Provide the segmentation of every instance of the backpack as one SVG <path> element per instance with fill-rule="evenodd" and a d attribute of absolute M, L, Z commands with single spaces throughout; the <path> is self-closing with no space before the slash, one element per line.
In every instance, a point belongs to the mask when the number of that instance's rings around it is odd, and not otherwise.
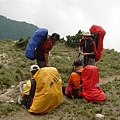
<path fill-rule="evenodd" d="M 90 29 L 89 28 L 91 35 L 91 36 L 95 42 L 96 44 L 97 53 L 95 57 L 95 60 L 96 62 L 100 60 L 102 54 L 103 46 L 103 40 L 106 33 L 104 29 L 100 26 L 94 25 L 92 25 Z"/>
<path fill-rule="evenodd" d="M 83 70 L 81 74 L 82 74 L 82 79 L 80 85 L 82 85 L 81 89 L 78 91 L 78 96 L 82 96 L 84 98 L 88 101 L 93 102 L 105 101 L 106 100 L 106 96 L 104 92 L 102 90 L 99 83 L 99 68 L 95 66 L 91 65 L 87 65 Z"/>
<path fill-rule="evenodd" d="M 44 44 L 44 42 L 46 39 L 48 34 L 48 30 L 44 28 L 40 28 L 36 31 L 35 31 L 29 40 L 24 54 L 28 59 L 33 60 L 37 59 L 36 51 L 36 47 L 39 45 L 40 46 L 43 42 Z"/>
<path fill-rule="evenodd" d="M 62 80 L 56 68 L 54 67 L 46 67 L 39 69 L 35 75 L 33 76 L 36 82 L 36 88 L 35 93 L 32 104 L 29 110 L 27 110 L 31 113 L 34 113 L 41 114 L 45 113 L 50 110 L 53 109 L 59 105 L 60 105 L 62 98 Z"/>

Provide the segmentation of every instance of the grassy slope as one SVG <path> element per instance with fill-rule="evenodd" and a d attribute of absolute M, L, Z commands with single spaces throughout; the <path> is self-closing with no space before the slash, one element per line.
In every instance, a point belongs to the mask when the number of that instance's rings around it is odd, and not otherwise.
<path fill-rule="evenodd" d="M 81 117 L 81 120 L 98 120 L 95 116 L 96 113 L 100 113 L 105 115 L 106 116 L 106 120 L 116 120 L 118 119 L 120 115 L 118 111 L 119 110 L 120 102 L 119 104 L 120 98 L 120 83 L 118 78 L 111 83 L 108 83 L 104 85 L 101 86 L 102 88 L 105 92 L 108 100 L 106 102 L 95 104 L 88 102 L 87 101 L 83 99 L 79 100 L 71 100 L 63 99 L 63 100 L 60 106 L 53 110 L 48 113 L 48 114 L 44 116 L 49 119 L 57 119 L 57 116 L 59 116 L 59 119 L 64 120 L 74 120 L 72 119 L 79 120 Z M 0 41 L 0 88 L 2 89 L 6 87 L 8 87 L 12 84 L 18 85 L 16 84 L 18 84 L 20 80 L 24 80 L 29 78 L 29 68 L 32 64 L 36 63 L 36 61 L 32 61 L 24 57 L 24 51 L 14 47 L 15 42 L 11 41 Z M 63 80 L 63 85 L 67 83 L 67 80 L 69 75 L 72 70 L 72 66 L 73 60 L 77 58 L 78 54 L 77 53 L 77 49 L 70 48 L 65 46 L 63 43 L 59 43 L 52 49 L 50 57 L 51 65 L 57 68 Z M 114 75 L 118 75 L 120 72 L 120 64 L 119 66 L 120 60 L 120 53 L 115 52 L 117 51 L 105 49 L 103 52 L 103 55 L 100 61 L 96 64 L 100 69 L 100 76 L 103 77 Z M 11 105 L 5 109 L 3 110 L 2 104 L 0 104 L 0 114 L 2 114 L 6 112 L 16 110 L 20 107 L 17 107 L 19 106 L 12 108 L 13 105 Z"/>

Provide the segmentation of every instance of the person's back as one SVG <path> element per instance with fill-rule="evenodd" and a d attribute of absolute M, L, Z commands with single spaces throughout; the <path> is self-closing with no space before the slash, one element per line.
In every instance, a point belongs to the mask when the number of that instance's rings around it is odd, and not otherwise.
<path fill-rule="evenodd" d="M 69 77 L 68 84 L 73 85 L 74 85 L 74 87 L 78 89 L 80 84 L 80 71 L 79 73 L 75 72 L 72 72 Z"/>
<path fill-rule="evenodd" d="M 59 105 L 62 99 L 62 80 L 56 68 L 54 67 L 44 67 L 39 70 L 38 71 L 34 76 L 34 78 L 36 82 L 36 89 L 35 94 L 32 105 L 29 110 L 30 113 L 34 113 L 41 114 L 45 113 L 50 110 L 53 109 Z"/>
<path fill-rule="evenodd" d="M 81 58 L 76 60 L 75 60 L 73 64 L 74 64 L 74 66 L 75 72 L 72 72 L 69 77 L 68 81 L 68 85 L 65 87 L 64 85 L 62 88 L 64 96 L 65 95 L 69 98 L 70 97 L 71 99 L 71 96 L 78 97 L 77 94 L 78 93 L 76 93 L 80 86 L 81 74 L 81 73 L 83 69 L 83 63 Z"/>

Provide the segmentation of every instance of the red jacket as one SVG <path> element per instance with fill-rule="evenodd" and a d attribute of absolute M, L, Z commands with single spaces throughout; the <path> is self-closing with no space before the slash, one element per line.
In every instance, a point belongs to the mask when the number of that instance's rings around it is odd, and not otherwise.
<path fill-rule="evenodd" d="M 53 45 L 52 38 L 50 37 L 48 38 L 47 39 L 43 44 L 40 49 L 40 54 L 43 54 L 44 56 L 44 53 L 50 53 L 48 52 L 52 49 Z"/>

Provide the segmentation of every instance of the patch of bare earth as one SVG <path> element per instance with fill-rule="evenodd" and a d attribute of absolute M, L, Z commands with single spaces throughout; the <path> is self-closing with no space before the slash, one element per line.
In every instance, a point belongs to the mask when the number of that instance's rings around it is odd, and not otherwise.
<path fill-rule="evenodd" d="M 107 82 L 111 82 L 115 79 L 119 79 L 120 77 L 120 75 L 112 75 L 114 76 L 110 76 L 103 78 L 98 79 L 100 80 L 100 84 L 106 84 Z"/>

